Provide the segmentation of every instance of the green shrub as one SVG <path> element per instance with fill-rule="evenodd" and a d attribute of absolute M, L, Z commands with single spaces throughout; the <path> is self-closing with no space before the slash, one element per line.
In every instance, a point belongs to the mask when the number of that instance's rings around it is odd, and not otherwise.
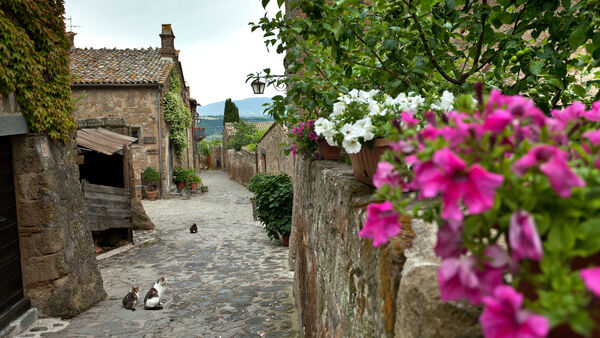
<path fill-rule="evenodd" d="M 210 141 L 209 145 L 212 146 L 220 146 L 222 143 L 222 139 L 214 139 Z"/>
<path fill-rule="evenodd" d="M 175 170 L 174 171 L 173 176 L 174 174 L 173 180 L 175 183 L 182 182 L 187 182 L 189 179 L 189 170 L 181 167 L 177 167 L 173 169 Z"/>
<path fill-rule="evenodd" d="M 248 150 L 251 152 L 255 152 L 257 149 L 257 145 L 256 143 L 252 143 L 248 145 Z"/>
<path fill-rule="evenodd" d="M 158 171 L 151 167 L 147 167 L 143 173 L 142 175 L 142 179 L 152 184 L 154 184 L 160 180 L 160 175 Z"/>
<path fill-rule="evenodd" d="M 242 147 L 252 143 L 255 137 L 256 129 L 255 125 L 246 123 L 241 121 L 234 123 L 236 131 L 232 136 L 227 145 L 228 150 L 232 148 L 237 151 L 241 150 Z"/>
<path fill-rule="evenodd" d="M 203 155 L 205 156 L 209 156 L 210 154 L 210 148 L 208 143 L 203 138 L 198 144 L 198 152 Z"/>
<path fill-rule="evenodd" d="M 252 177 L 248 186 L 248 190 L 254 193 L 257 217 L 265 227 L 268 237 L 272 239 L 279 239 L 280 236 L 289 236 L 291 232 L 293 193 L 292 181 L 290 176 L 286 174 L 274 175 L 259 173 Z"/>

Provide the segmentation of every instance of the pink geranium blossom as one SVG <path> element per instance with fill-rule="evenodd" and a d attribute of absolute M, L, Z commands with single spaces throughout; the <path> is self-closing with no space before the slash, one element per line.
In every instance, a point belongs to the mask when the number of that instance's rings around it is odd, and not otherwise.
<path fill-rule="evenodd" d="M 436 245 L 434 249 L 436 255 L 441 258 L 444 259 L 452 257 L 458 257 L 463 254 L 467 251 L 463 246 L 463 242 L 461 237 L 462 231 L 462 223 L 455 224 L 451 222 L 447 222 L 444 226 L 439 229 L 437 233 L 437 241 Z"/>
<path fill-rule="evenodd" d="M 476 164 L 468 168 L 463 160 L 446 147 L 436 152 L 433 156 L 433 160 L 419 165 L 415 169 L 415 183 L 420 190 L 421 198 L 434 198 L 439 192 L 442 196 L 443 204 L 442 219 L 450 221 L 459 222 L 464 218 L 458 202 L 462 199 L 470 214 L 478 214 L 488 210 L 493 206 L 495 191 L 503 182 L 503 176 L 491 173 Z"/>
<path fill-rule="evenodd" d="M 483 124 L 483 129 L 487 131 L 491 131 L 493 133 L 498 133 L 504 130 L 511 122 L 513 120 L 513 116 L 506 110 L 499 109 L 496 110 L 486 118 Z"/>
<path fill-rule="evenodd" d="M 584 269 L 580 271 L 580 275 L 586 287 L 598 297 L 600 297 L 600 267 L 590 268 Z"/>
<path fill-rule="evenodd" d="M 571 121 L 576 121 L 579 117 L 584 115 L 585 109 L 585 105 L 580 102 L 576 101 L 571 105 L 562 110 L 552 110 L 551 115 L 556 119 L 563 123 L 566 127 Z"/>
<path fill-rule="evenodd" d="M 591 121 L 600 122 L 600 101 L 597 101 L 592 104 L 592 109 L 583 113 L 582 115 L 587 119 Z"/>
<path fill-rule="evenodd" d="M 372 203 L 367 206 L 367 217 L 363 228 L 358 233 L 360 237 L 365 238 L 373 239 L 373 246 L 375 247 L 388 242 L 388 238 L 398 235 L 401 230 L 401 226 L 398 220 L 398 213 L 394 211 L 392 203 L 388 200 L 383 203 Z"/>
<path fill-rule="evenodd" d="M 543 251 L 541 240 L 537 230 L 533 216 L 526 211 L 518 210 L 510 217 L 509 234 L 509 243 L 512 250 L 512 256 L 517 260 L 528 258 L 539 261 L 542 257 Z"/>
<path fill-rule="evenodd" d="M 483 314 L 478 318 L 482 326 L 482 330 L 486 338 L 522 338 L 533 338 L 546 337 L 549 331 L 549 321 L 544 317 L 524 309 L 522 310 L 523 296 L 511 287 L 506 285 L 500 285 L 494 289 L 493 296 L 483 298 L 484 306 Z"/>
<path fill-rule="evenodd" d="M 443 260 L 438 271 L 438 278 L 440 290 L 440 296 L 443 301 L 458 300 L 465 298 L 472 304 L 477 305 L 481 304 L 483 296 L 491 293 L 494 288 L 502 283 L 502 271 L 494 269 L 487 269 L 481 270 L 475 257 L 471 256 L 464 256 L 460 258 L 448 258 Z"/>
<path fill-rule="evenodd" d="M 539 167 L 542 173 L 544 173 L 548 178 L 552 187 L 561 197 L 566 198 L 570 196 L 572 187 L 581 187 L 585 186 L 585 182 L 572 171 L 567 162 L 567 153 L 556 147 L 549 145 L 539 145 L 534 147 L 525 155 L 513 164 L 512 170 L 518 176 L 522 176 L 532 167 Z"/>
<path fill-rule="evenodd" d="M 411 128 L 420 123 L 420 120 L 414 118 L 411 112 L 402 112 L 401 115 L 401 121 L 407 124 Z"/>
<path fill-rule="evenodd" d="M 600 128 L 599 130 L 591 131 L 584 132 L 582 135 L 583 137 L 588 139 L 589 140 L 591 144 L 595 146 L 600 144 Z"/>
<path fill-rule="evenodd" d="M 399 186 L 401 182 L 399 174 L 396 170 L 393 164 L 385 161 L 378 162 L 377 170 L 372 180 L 375 187 L 379 188 L 385 184 L 389 185 L 390 187 L 394 188 Z"/>

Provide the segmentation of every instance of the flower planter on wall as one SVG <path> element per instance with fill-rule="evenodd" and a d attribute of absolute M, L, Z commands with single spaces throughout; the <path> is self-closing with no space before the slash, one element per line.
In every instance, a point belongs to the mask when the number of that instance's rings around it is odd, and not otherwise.
<path fill-rule="evenodd" d="M 340 160 L 340 152 L 341 152 L 339 147 L 330 146 L 324 139 L 319 139 L 318 144 L 318 151 L 321 156 L 322 156 L 324 160 L 332 160 L 336 161 Z"/>
<path fill-rule="evenodd" d="M 372 178 L 376 171 L 378 163 L 381 157 L 390 147 L 389 145 L 391 141 L 383 138 L 381 139 L 375 139 L 372 150 L 365 146 L 363 146 L 359 152 L 354 154 L 349 154 L 353 169 L 354 177 L 361 182 L 373 187 Z"/>

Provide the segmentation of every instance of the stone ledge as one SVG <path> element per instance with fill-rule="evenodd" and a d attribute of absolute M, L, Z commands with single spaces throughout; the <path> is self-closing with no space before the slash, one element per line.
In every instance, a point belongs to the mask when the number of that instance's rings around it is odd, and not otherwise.
<path fill-rule="evenodd" d="M 11 338 L 17 336 L 31 326 L 38 318 L 38 312 L 37 308 L 31 308 L 15 320 L 11 322 L 8 326 L 0 331 L 0 337 L 7 338 Z"/>

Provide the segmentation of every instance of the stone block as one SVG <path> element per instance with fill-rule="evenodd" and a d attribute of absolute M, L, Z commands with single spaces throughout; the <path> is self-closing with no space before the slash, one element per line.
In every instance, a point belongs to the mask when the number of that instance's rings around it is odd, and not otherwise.
<path fill-rule="evenodd" d="M 157 144 L 157 138 L 153 136 L 149 137 L 143 137 L 141 143 L 146 144 Z"/>
<path fill-rule="evenodd" d="M 23 284 L 28 288 L 44 282 L 55 280 L 68 274 L 69 272 L 69 265 L 66 263 L 65 258 L 61 251 L 57 253 L 48 255 L 33 257 L 22 261 L 23 280 Z"/>
<path fill-rule="evenodd" d="M 151 155 L 159 155 L 159 150 L 157 149 L 148 149 L 147 151 L 146 149 L 146 154 Z"/>
<path fill-rule="evenodd" d="M 87 119 L 76 119 L 77 124 L 77 128 L 80 129 L 87 128 L 88 124 L 87 123 Z"/>
<path fill-rule="evenodd" d="M 132 208 L 132 221 L 134 230 L 151 230 L 155 228 L 154 224 L 151 220 L 147 215 L 143 206 L 140 199 L 136 198 L 131 198 Z"/>
<path fill-rule="evenodd" d="M 55 206 L 53 202 L 42 200 L 19 200 L 17 203 L 17 213 L 19 226 L 24 228 L 31 227 L 41 227 L 43 228 L 56 221 L 56 215 L 57 217 Z"/>
<path fill-rule="evenodd" d="M 396 337 L 416 338 L 425 337 L 481 337 L 481 329 L 478 323 L 478 318 L 480 310 L 466 303 L 458 302 L 441 302 L 437 280 L 437 267 L 429 266 L 413 268 L 408 274 L 404 275 L 398 291 L 397 314 L 395 333 Z"/>
<path fill-rule="evenodd" d="M 91 119 L 87 119 L 86 124 L 87 122 L 87 127 L 90 128 L 104 127 L 105 125 L 104 121 L 101 119 L 95 119 L 89 118 Z"/>
<path fill-rule="evenodd" d="M 105 126 L 108 127 L 125 127 L 126 125 L 126 123 L 125 118 L 121 118 L 107 117 L 108 118 L 103 118 Z"/>

